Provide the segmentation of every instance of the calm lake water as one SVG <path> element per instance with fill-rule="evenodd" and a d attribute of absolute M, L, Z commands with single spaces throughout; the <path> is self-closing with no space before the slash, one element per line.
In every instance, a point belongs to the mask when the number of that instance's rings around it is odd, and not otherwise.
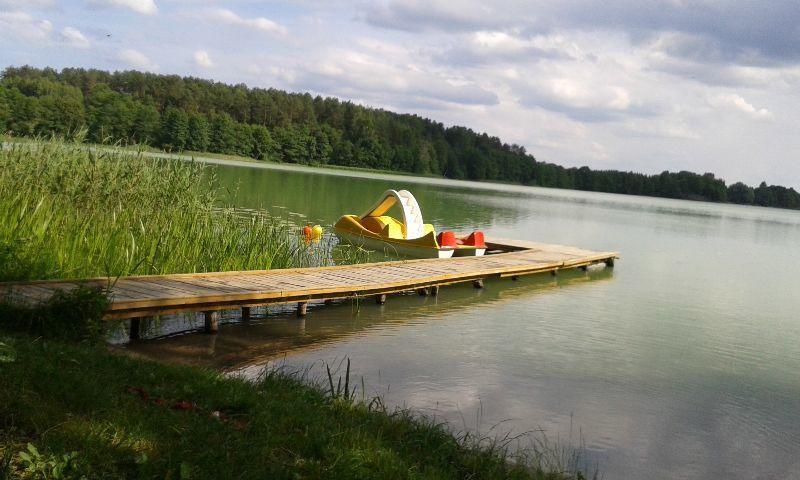
<path fill-rule="evenodd" d="M 249 325 L 225 324 L 218 336 L 186 335 L 149 342 L 135 348 L 141 353 L 254 374 L 277 353 L 291 368 L 336 364 L 349 357 L 356 380 L 363 377 L 368 393 L 382 395 L 388 403 L 409 406 L 451 422 L 455 428 L 487 430 L 521 432 L 543 429 L 551 439 L 583 438 L 591 461 L 598 462 L 605 478 L 748 479 L 800 479 L 800 212 L 579 192 L 344 172 L 219 166 L 219 177 L 240 206 L 262 207 L 284 216 L 329 226 L 343 213 L 362 213 L 386 188 L 407 188 L 417 197 L 427 222 L 458 231 L 481 229 L 492 235 L 621 252 L 621 259 L 613 269 L 487 282 L 484 291 L 468 286 L 443 287 L 438 298 L 413 296 L 390 297 L 386 305 L 344 303 L 313 309 L 301 321 L 274 308 Z"/>

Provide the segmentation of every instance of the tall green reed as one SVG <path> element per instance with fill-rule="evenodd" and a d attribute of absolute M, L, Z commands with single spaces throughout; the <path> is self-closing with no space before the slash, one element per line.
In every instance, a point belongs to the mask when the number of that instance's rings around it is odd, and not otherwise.
<path fill-rule="evenodd" d="M 259 269 L 315 266 L 331 263 L 334 256 L 330 242 L 308 245 L 298 238 L 296 225 L 258 212 L 219 204 L 219 188 L 213 168 L 200 163 L 157 160 L 136 151 L 116 148 L 91 149 L 77 143 L 52 139 L 26 143 L 6 143 L 0 150 L 0 281 Z M 337 262 L 357 262 L 362 254 L 338 249 Z"/>

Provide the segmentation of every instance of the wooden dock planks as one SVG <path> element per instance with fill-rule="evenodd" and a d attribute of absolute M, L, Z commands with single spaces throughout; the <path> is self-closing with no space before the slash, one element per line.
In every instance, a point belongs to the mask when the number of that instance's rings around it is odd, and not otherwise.
<path fill-rule="evenodd" d="M 478 257 L 460 257 L 449 259 L 425 259 L 314 268 L 122 277 L 117 279 L 100 278 L 83 280 L 0 283 L 0 294 L 25 303 L 36 303 L 46 299 L 58 290 L 71 290 L 81 283 L 110 290 L 112 301 L 105 315 L 107 319 L 136 317 L 194 311 L 208 312 L 242 306 L 275 303 L 303 302 L 310 300 L 370 296 L 462 282 L 477 281 L 491 277 L 506 277 L 581 267 L 600 262 L 611 264 L 619 255 L 615 252 L 595 252 L 566 246 L 500 239 L 487 240 L 489 250 L 506 252 Z"/>

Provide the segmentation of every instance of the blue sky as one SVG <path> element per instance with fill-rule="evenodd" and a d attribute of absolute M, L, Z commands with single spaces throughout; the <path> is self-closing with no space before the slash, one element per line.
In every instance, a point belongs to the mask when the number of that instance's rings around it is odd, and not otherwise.
<path fill-rule="evenodd" d="M 461 124 L 527 147 L 538 159 L 570 166 L 584 165 L 654 173 L 666 169 L 714 172 L 729 181 L 766 182 L 800 187 L 800 5 L 792 1 L 702 1 L 698 0 L 610 1 L 476 1 L 406 0 L 371 2 L 317 1 L 89 0 L 0 0 L 0 65 L 77 66 L 114 70 L 135 69 L 197 76 L 227 82 L 331 95 L 378 107 L 424 115 L 447 124 Z"/>

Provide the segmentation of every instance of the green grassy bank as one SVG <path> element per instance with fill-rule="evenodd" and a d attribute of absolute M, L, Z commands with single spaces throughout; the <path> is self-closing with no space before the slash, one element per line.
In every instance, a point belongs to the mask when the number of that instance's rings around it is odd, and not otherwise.
<path fill-rule="evenodd" d="M 171 478 L 176 479 L 417 478 L 518 478 L 553 479 L 584 478 L 570 466 L 571 455 L 540 454 L 533 449 L 510 459 L 502 445 L 453 436 L 444 426 L 414 416 L 406 410 L 388 411 L 378 402 L 355 402 L 343 393 L 325 392 L 284 373 L 267 373 L 259 383 L 250 383 L 198 368 L 159 364 L 110 353 L 94 347 L 16 336 L 0 337 L 0 478 Z"/>

